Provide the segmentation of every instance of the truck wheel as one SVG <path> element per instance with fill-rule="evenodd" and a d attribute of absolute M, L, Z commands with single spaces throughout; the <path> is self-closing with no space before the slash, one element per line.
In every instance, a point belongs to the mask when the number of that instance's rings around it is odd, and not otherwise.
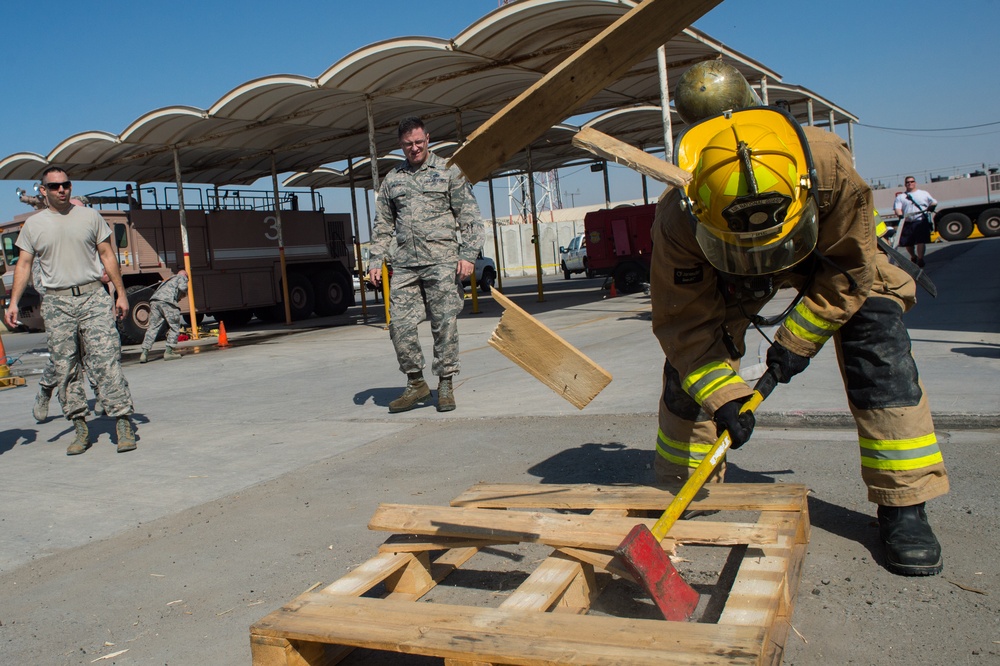
<path fill-rule="evenodd" d="M 291 273 L 288 275 L 289 283 L 289 295 L 291 316 L 292 320 L 300 320 L 309 317 L 315 309 L 315 292 L 311 283 L 307 277 L 299 273 Z"/>
<path fill-rule="evenodd" d="M 584 265 L 585 277 L 589 279 L 594 278 L 595 274 L 593 270 L 589 267 L 589 262 L 586 260 L 584 260 Z"/>
<path fill-rule="evenodd" d="M 129 303 L 129 309 L 125 317 L 116 323 L 123 343 L 128 344 L 142 344 L 148 328 L 150 315 L 150 299 L 155 291 L 155 287 L 140 285 L 134 285 L 126 289 L 126 293 Z M 158 339 L 165 336 L 165 331 L 161 330 Z"/>
<path fill-rule="evenodd" d="M 1000 235 L 1000 208 L 989 208 L 980 213 L 977 219 L 977 226 L 980 232 L 986 237 L 992 237 Z"/>
<path fill-rule="evenodd" d="M 227 330 L 240 328 L 248 324 L 253 317 L 254 312 L 252 308 L 250 309 L 240 309 L 227 311 L 223 312 L 213 313 L 214 318 L 219 322 L 224 323 Z"/>
<path fill-rule="evenodd" d="M 648 275 L 644 267 L 637 263 L 633 262 L 626 262 L 617 267 L 614 273 L 615 286 L 617 291 L 627 294 L 639 292 L 642 288 L 642 283 L 648 280 Z"/>
<path fill-rule="evenodd" d="M 205 313 L 197 310 L 196 315 L 197 325 L 200 326 L 205 318 Z M 183 319 L 188 326 L 191 326 L 191 318 L 189 313 L 183 313 L 182 316 Z"/>
<path fill-rule="evenodd" d="M 943 216 L 937 223 L 937 229 L 941 237 L 948 241 L 953 241 L 964 240 L 971 234 L 973 226 L 971 219 L 965 214 L 957 212 L 952 212 Z"/>
<path fill-rule="evenodd" d="M 351 279 L 336 270 L 327 270 L 316 274 L 312 280 L 315 293 L 315 311 L 318 316 L 332 316 L 341 314 L 347 310 L 353 299 L 353 288 Z"/>
<path fill-rule="evenodd" d="M 482 279 L 478 284 L 481 292 L 485 294 L 490 294 L 495 284 L 496 275 L 492 268 L 486 267 L 483 271 Z"/>
<path fill-rule="evenodd" d="M 312 284 L 307 277 L 299 273 L 288 273 L 291 320 L 295 321 L 307 318 L 313 312 L 315 305 L 315 294 Z M 266 322 L 285 322 L 284 300 L 282 299 L 272 306 L 256 311 L 257 316 Z M 279 298 L 283 295 L 282 285 L 279 281 Z"/>
<path fill-rule="evenodd" d="M 570 279 L 572 274 L 566 267 L 566 266 L 565 262 L 561 262 L 561 267 L 563 272 L 564 278 L 564 279 L 568 280 Z"/>

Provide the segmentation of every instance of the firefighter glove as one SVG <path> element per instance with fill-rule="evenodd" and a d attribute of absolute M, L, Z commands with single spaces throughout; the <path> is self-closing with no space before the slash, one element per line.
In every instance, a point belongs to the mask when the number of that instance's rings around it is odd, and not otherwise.
<path fill-rule="evenodd" d="M 774 374 L 779 383 L 789 383 L 792 377 L 804 371 L 809 363 L 810 359 L 792 352 L 776 342 L 769 347 L 766 357 L 766 365 Z"/>
<path fill-rule="evenodd" d="M 753 411 L 739 412 L 746 399 L 742 398 L 725 403 L 716 411 L 714 418 L 717 428 L 717 435 L 721 436 L 724 431 L 728 431 L 732 441 L 731 448 L 735 450 L 749 440 L 755 425 L 755 419 Z"/>

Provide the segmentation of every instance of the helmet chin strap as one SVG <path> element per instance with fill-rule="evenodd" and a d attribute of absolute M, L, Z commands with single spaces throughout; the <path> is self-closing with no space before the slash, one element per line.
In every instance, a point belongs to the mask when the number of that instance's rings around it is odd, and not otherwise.
<path fill-rule="evenodd" d="M 780 314 L 767 317 L 748 313 L 744 310 L 743 301 L 737 298 L 737 305 L 742 315 L 747 318 L 754 327 L 770 345 L 774 341 L 760 328 L 778 325 L 787 317 L 803 298 L 805 293 L 812 285 L 818 266 L 818 262 L 812 262 L 809 272 L 801 288 L 788 306 Z M 853 293 L 857 291 L 859 286 L 852 276 L 835 262 L 824 255 L 814 248 L 810 254 L 815 257 L 821 262 L 831 267 L 842 274 L 848 280 L 849 290 Z"/>

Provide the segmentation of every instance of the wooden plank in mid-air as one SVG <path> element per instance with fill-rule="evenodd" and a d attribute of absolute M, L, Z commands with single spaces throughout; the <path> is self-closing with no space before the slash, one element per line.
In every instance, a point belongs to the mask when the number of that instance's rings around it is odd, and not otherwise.
<path fill-rule="evenodd" d="M 588 151 L 603 159 L 615 162 L 674 187 L 685 186 L 691 181 L 693 175 L 683 169 L 593 128 L 585 128 L 572 137 L 574 146 Z"/>
<path fill-rule="evenodd" d="M 581 352 L 494 288 L 492 292 L 493 299 L 504 308 L 504 312 L 488 343 L 579 409 L 583 409 L 612 379 L 611 375 Z"/>
<path fill-rule="evenodd" d="M 644 0 L 604 30 L 506 106 L 470 135 L 469 139 L 452 157 L 450 162 L 458 166 L 470 182 L 479 182 L 552 126 L 569 117 L 574 109 L 621 76 L 644 57 L 669 40 L 717 5 L 722 0 Z"/>

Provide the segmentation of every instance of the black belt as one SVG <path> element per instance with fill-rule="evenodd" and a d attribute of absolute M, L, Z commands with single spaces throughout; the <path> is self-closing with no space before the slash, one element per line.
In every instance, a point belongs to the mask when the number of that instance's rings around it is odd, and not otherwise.
<path fill-rule="evenodd" d="M 72 287 L 55 289 L 47 289 L 45 294 L 58 295 L 68 295 L 79 296 L 96 290 L 103 287 L 103 283 L 100 280 L 82 285 Z"/>

